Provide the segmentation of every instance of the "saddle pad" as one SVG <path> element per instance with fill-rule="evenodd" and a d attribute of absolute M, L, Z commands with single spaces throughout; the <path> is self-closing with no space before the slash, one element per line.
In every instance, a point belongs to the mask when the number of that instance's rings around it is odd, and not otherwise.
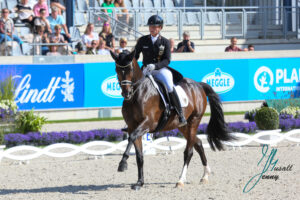
<path fill-rule="evenodd" d="M 186 93 L 181 86 L 177 85 L 179 86 L 175 86 L 176 91 L 178 95 L 180 101 L 181 107 L 187 107 L 189 102 L 188 103 L 188 98 Z"/>

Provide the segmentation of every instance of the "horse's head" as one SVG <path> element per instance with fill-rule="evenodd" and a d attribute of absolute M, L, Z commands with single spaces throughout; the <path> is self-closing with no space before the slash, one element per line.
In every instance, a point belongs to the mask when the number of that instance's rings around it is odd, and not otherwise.
<path fill-rule="evenodd" d="M 122 92 L 122 96 L 126 99 L 130 99 L 133 93 L 133 83 L 136 81 L 134 77 L 134 67 L 132 61 L 134 57 L 135 53 L 135 51 L 134 51 L 130 53 L 121 53 L 118 55 L 111 51 L 112 52 L 110 52 L 113 59 L 115 60 L 116 64 L 116 70 L 120 86 L 121 86 Z"/>

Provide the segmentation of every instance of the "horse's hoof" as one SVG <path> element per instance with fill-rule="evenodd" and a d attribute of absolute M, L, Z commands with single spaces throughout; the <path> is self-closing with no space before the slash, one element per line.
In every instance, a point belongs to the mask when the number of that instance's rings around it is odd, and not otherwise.
<path fill-rule="evenodd" d="M 184 183 L 182 182 L 177 182 L 176 184 L 176 188 L 184 188 Z"/>
<path fill-rule="evenodd" d="M 208 179 L 203 179 L 203 177 L 200 181 L 200 184 L 208 184 L 209 183 Z"/>
<path fill-rule="evenodd" d="M 131 189 L 137 191 L 141 189 L 143 185 L 143 184 L 138 182 L 137 184 L 133 184 L 131 187 Z"/>
<path fill-rule="evenodd" d="M 127 162 L 121 162 L 119 163 L 118 172 L 125 172 L 123 171 L 127 170 L 128 166 L 127 168 Z"/>

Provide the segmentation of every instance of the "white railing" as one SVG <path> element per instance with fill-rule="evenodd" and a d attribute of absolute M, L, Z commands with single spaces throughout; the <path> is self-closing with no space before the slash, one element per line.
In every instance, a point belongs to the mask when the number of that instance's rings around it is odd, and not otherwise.
<path fill-rule="evenodd" d="M 61 143 L 53 144 L 43 148 L 36 147 L 23 145 L 14 147 L 4 150 L 5 146 L 0 146 L 0 159 L 5 158 L 21 161 L 27 161 L 45 155 L 52 157 L 60 158 L 69 157 L 73 156 L 79 153 L 83 153 L 95 156 L 102 156 L 114 153 L 119 150 L 119 153 L 125 152 L 124 151 L 128 142 L 129 141 L 125 140 L 119 143 L 114 143 L 103 141 L 92 141 L 80 146 L 66 143 Z M 253 135 L 250 135 L 242 133 L 232 133 L 237 137 L 237 141 L 228 142 L 224 142 L 224 144 L 235 149 L 236 146 L 240 148 L 245 145 L 255 142 L 261 144 L 265 144 L 274 145 L 285 140 L 299 144 L 300 142 L 300 137 L 291 137 L 297 134 L 300 136 L 300 129 L 295 129 L 297 130 L 292 130 L 286 133 L 280 133 L 279 134 L 280 130 L 263 131 Z M 144 141 L 144 151 L 147 155 L 147 152 L 154 152 L 150 150 L 159 150 L 167 152 L 173 152 L 176 150 L 183 148 L 186 144 L 186 140 L 181 138 L 173 137 L 165 137 L 150 141 Z M 53 150 L 57 150 L 62 148 L 64 149 L 70 149 L 70 151 L 61 153 L 57 152 L 53 152 Z M 207 135 L 197 135 L 200 139 L 205 141 L 207 139 Z M 89 148 L 95 148 L 96 147 L 109 147 L 103 150 L 93 150 Z M 203 148 L 209 148 L 209 143 L 203 143 Z M 35 152 L 30 154 L 25 154 L 26 151 L 30 151 Z M 160 143 L 167 143 L 165 142 L 171 143 L 173 144 L 163 145 Z M 130 153 L 134 153 L 134 148 L 132 148 Z M 22 155 L 18 155 L 15 153 L 20 153 L 21 151 Z"/>

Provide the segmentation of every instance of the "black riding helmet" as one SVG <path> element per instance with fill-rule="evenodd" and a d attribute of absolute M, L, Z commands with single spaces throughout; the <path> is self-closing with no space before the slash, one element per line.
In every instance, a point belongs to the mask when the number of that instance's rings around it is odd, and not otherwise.
<path fill-rule="evenodd" d="M 151 16 L 148 20 L 147 26 L 148 24 L 148 26 L 152 25 L 157 26 L 162 26 L 163 28 L 163 20 L 160 16 L 156 15 Z"/>

